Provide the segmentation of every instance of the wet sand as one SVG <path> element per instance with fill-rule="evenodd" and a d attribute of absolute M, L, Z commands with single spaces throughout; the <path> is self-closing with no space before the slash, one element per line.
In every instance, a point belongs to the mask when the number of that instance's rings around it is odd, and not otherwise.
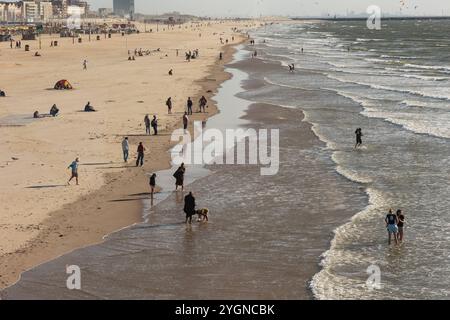
<path fill-rule="evenodd" d="M 311 157 L 311 149 L 324 149 L 323 145 L 313 134 L 309 124 L 303 121 L 302 111 L 264 104 L 253 104 L 244 116 L 251 128 L 280 128 L 281 164 L 280 173 L 273 177 L 260 177 L 258 166 L 208 166 L 212 174 L 187 186 L 197 197 L 199 207 L 208 207 L 210 211 L 210 223 L 185 226 L 182 208 L 183 193 L 173 193 L 165 201 L 154 207 L 147 223 L 137 225 L 112 235 L 102 244 L 79 250 L 25 273 L 19 283 L 1 293 L 3 299 L 261 299 L 312 299 L 308 283 L 319 268 L 320 255 L 327 249 L 332 236 L 332 230 L 352 214 L 339 209 L 344 205 L 358 205 L 359 196 L 353 189 L 353 185 L 334 172 L 331 161 L 327 158 L 317 159 Z M 82 291 L 70 291 L 65 288 L 65 265 L 80 265 L 82 272 Z M 327 190 L 320 195 L 318 190 Z"/>
<path fill-rule="evenodd" d="M 142 221 L 142 200 L 148 196 L 146 173 L 163 169 L 169 167 L 170 132 L 180 126 L 183 104 L 179 100 L 174 107 L 175 115 L 171 118 L 161 116 L 163 119 L 159 137 L 145 137 L 131 128 L 129 120 L 116 129 L 100 124 L 101 131 L 107 130 L 107 135 L 98 133 L 96 139 L 102 140 L 102 145 L 96 146 L 105 158 L 114 153 L 113 160 L 120 160 L 120 141 L 124 135 L 130 136 L 131 156 L 130 163 L 125 165 L 119 161 L 98 161 L 98 156 L 82 156 L 82 173 L 81 187 L 74 192 L 67 190 L 61 192 L 67 172 L 62 173 L 61 183 L 37 183 L 27 178 L 23 187 L 20 176 L 13 190 L 30 186 L 34 187 L 17 194 L 27 198 L 22 209 L 10 203 L 1 217 L 5 220 L 10 209 L 14 208 L 22 214 L 0 226 L 7 233 L 0 249 L 0 288 L 10 285 L 17 280 L 21 272 L 77 248 L 103 241 L 105 235 L 126 226 Z M 202 40 L 208 52 L 203 59 L 185 66 L 181 56 L 184 51 L 180 50 L 180 62 L 165 61 L 156 57 L 150 58 L 160 60 L 160 68 L 165 68 L 173 63 L 180 64 L 178 69 L 200 68 L 182 81 L 185 71 L 175 70 L 176 82 L 185 81 L 180 85 L 181 91 L 177 92 L 177 96 L 191 95 L 195 102 L 203 93 L 210 99 L 221 83 L 230 76 L 223 71 L 223 65 L 230 61 L 234 46 L 243 39 L 236 34 L 236 42 L 224 47 L 224 60 L 219 63 L 212 62 L 216 59 L 216 51 L 211 48 L 218 45 L 209 41 L 218 37 L 211 35 Z M 132 168 L 134 147 L 139 141 L 143 141 L 144 145 L 151 146 L 151 152 L 147 153 L 145 166 L 141 169 Z M 151 43 L 170 46 L 168 53 L 172 57 L 174 44 L 169 42 L 177 37 L 197 35 L 196 31 L 189 30 L 176 35 L 176 30 L 165 39 L 163 34 L 154 36 L 159 42 Z M 31 128 L 24 127 L 25 132 L 31 132 L 31 142 L 38 141 L 45 131 L 40 129 L 39 135 L 35 130 L 46 123 L 33 123 Z M 27 166 L 28 161 L 36 161 L 37 159 L 20 156 L 20 161 L 4 166 L 4 170 Z M 195 114 L 190 120 L 202 120 L 216 113 L 215 102 L 210 100 L 208 114 Z M 113 106 L 123 104 L 110 100 L 108 121 L 120 120 L 121 114 L 113 119 Z M 64 129 L 63 124 L 51 124 L 49 135 L 57 134 L 57 129 Z M 143 97 L 130 91 L 121 98 L 140 100 Z M 53 166 L 52 159 L 48 158 L 40 167 L 44 171 Z M 9 145 L 3 147 L 25 147 L 27 142 L 23 140 L 14 145 L 12 137 Z M 34 215 L 27 210 L 30 199 L 34 199 L 33 211 L 38 211 L 39 215 Z M 161 106 L 151 108 L 152 112 L 163 112 L 165 107 L 161 101 Z M 157 91 L 149 93 L 151 101 L 160 90 L 160 84 L 155 84 Z M 53 176 L 46 177 L 40 171 L 38 180 L 52 180 Z M 130 47 L 139 42 L 131 36 L 128 43 Z M 19 100 L 17 96 L 1 101 L 11 103 Z M 73 119 L 70 119 L 66 133 L 73 130 Z M 94 43 L 87 44 L 91 56 L 96 52 L 92 47 Z M 94 120 L 103 116 L 101 112 L 92 116 Z M 158 100 L 164 100 L 169 93 L 167 91 L 164 96 L 159 95 Z M 29 217 L 22 222 L 19 218 L 26 213 Z M 83 99 L 85 88 L 77 88 L 81 93 Z M 137 63 L 150 57 L 138 57 Z M 131 104 L 138 108 L 140 103 L 133 101 Z M 3 181 L 2 187 L 8 188 L 7 181 Z M 45 49 L 42 56 L 52 54 Z M 28 178 L 36 179 L 35 175 L 29 174 Z M 108 47 L 106 40 L 99 43 Z M 138 93 L 143 89 L 139 87 L 134 89 Z M 10 94 L 18 94 L 13 90 L 8 90 Z M 91 152 L 85 145 L 83 151 Z M 49 210 L 55 205 L 59 210 Z M 136 114 L 141 118 L 142 109 Z M 75 113 L 71 116 L 85 117 Z M 54 119 L 43 119 L 42 121 L 54 121 Z M 146 39 L 152 35 L 141 35 Z M 45 142 L 38 142 L 42 147 Z M 98 181 L 90 181 L 96 177 Z M 95 161 L 85 161 L 89 158 Z M 14 198 L 16 202 L 21 199 Z"/>

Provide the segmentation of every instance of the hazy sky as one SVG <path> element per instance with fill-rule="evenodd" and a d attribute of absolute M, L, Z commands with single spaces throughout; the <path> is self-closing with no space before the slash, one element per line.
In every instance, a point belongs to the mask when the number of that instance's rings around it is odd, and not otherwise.
<path fill-rule="evenodd" d="M 365 12 L 368 5 L 378 5 L 384 13 L 398 14 L 401 13 L 411 15 L 440 15 L 443 13 L 450 16 L 450 0 L 135 0 L 136 8 L 136 12 L 153 14 L 174 11 L 178 11 L 197 15 L 226 16 L 237 16 L 281 15 L 302 16 L 300 15 L 345 14 L 347 10 L 358 12 Z M 112 7 L 112 0 L 88 0 L 91 5 L 95 8 L 102 7 Z"/>

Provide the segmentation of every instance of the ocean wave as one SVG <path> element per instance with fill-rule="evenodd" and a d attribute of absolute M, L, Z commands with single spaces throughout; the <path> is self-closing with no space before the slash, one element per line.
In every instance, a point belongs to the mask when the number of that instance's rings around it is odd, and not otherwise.
<path fill-rule="evenodd" d="M 426 65 L 408 64 L 403 65 L 406 67 L 418 69 L 429 70 L 447 71 L 450 71 L 450 66 L 434 66 Z"/>
<path fill-rule="evenodd" d="M 354 252 L 347 252 L 341 249 L 344 243 L 347 243 L 347 239 L 349 235 L 353 234 L 353 230 L 357 228 L 356 221 L 376 215 L 380 215 L 380 219 L 384 213 L 384 208 L 386 204 L 385 198 L 381 192 L 372 188 L 367 188 L 366 192 L 369 198 L 369 205 L 363 210 L 352 217 L 350 221 L 334 230 L 334 237 L 331 243 L 329 250 L 322 254 L 320 265 L 323 269 L 314 275 L 310 283 L 310 287 L 315 297 L 320 300 L 353 298 L 357 296 L 356 292 L 360 292 L 362 288 L 365 284 L 343 276 L 333 273 L 333 268 L 341 264 L 346 261 L 358 259 Z"/>
<path fill-rule="evenodd" d="M 418 96 L 435 99 L 442 100 L 450 100 L 450 96 L 447 96 L 443 94 L 433 94 L 428 92 L 412 90 L 413 89 L 405 89 L 397 88 L 381 85 L 361 82 L 356 80 L 349 80 L 340 78 L 330 74 L 328 74 L 327 77 L 334 80 L 344 83 L 349 83 L 369 87 L 373 89 L 390 91 L 395 92 L 405 93 Z"/>

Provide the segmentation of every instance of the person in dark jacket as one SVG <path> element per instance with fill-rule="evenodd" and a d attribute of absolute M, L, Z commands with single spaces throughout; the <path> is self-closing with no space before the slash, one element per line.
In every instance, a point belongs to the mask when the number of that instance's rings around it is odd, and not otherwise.
<path fill-rule="evenodd" d="M 136 167 L 138 167 L 140 165 L 142 167 L 144 163 L 144 153 L 146 149 L 145 148 L 142 143 L 143 142 L 140 142 L 137 150 L 138 156 L 136 162 Z"/>
<path fill-rule="evenodd" d="M 195 214 L 195 208 L 196 204 L 195 203 L 195 199 L 191 191 L 185 198 L 184 201 L 184 211 L 186 215 L 186 218 L 185 223 L 192 223 L 192 216 L 196 215 Z"/>
<path fill-rule="evenodd" d="M 185 168 L 184 163 L 181 164 L 181 165 L 174 174 L 173 176 L 175 177 L 176 181 L 176 191 L 177 191 L 179 186 L 181 186 L 182 192 L 184 189 L 184 177 L 186 169 Z"/>

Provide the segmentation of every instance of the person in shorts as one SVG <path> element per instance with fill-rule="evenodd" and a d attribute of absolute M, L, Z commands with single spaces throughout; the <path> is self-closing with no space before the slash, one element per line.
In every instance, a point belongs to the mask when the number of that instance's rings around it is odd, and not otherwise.
<path fill-rule="evenodd" d="M 392 237 L 393 235 L 396 244 L 398 244 L 398 237 L 397 239 L 398 229 L 397 225 L 398 223 L 398 219 L 397 217 L 393 212 L 391 208 L 385 219 L 386 226 L 388 233 L 388 243 L 390 246 Z"/>

